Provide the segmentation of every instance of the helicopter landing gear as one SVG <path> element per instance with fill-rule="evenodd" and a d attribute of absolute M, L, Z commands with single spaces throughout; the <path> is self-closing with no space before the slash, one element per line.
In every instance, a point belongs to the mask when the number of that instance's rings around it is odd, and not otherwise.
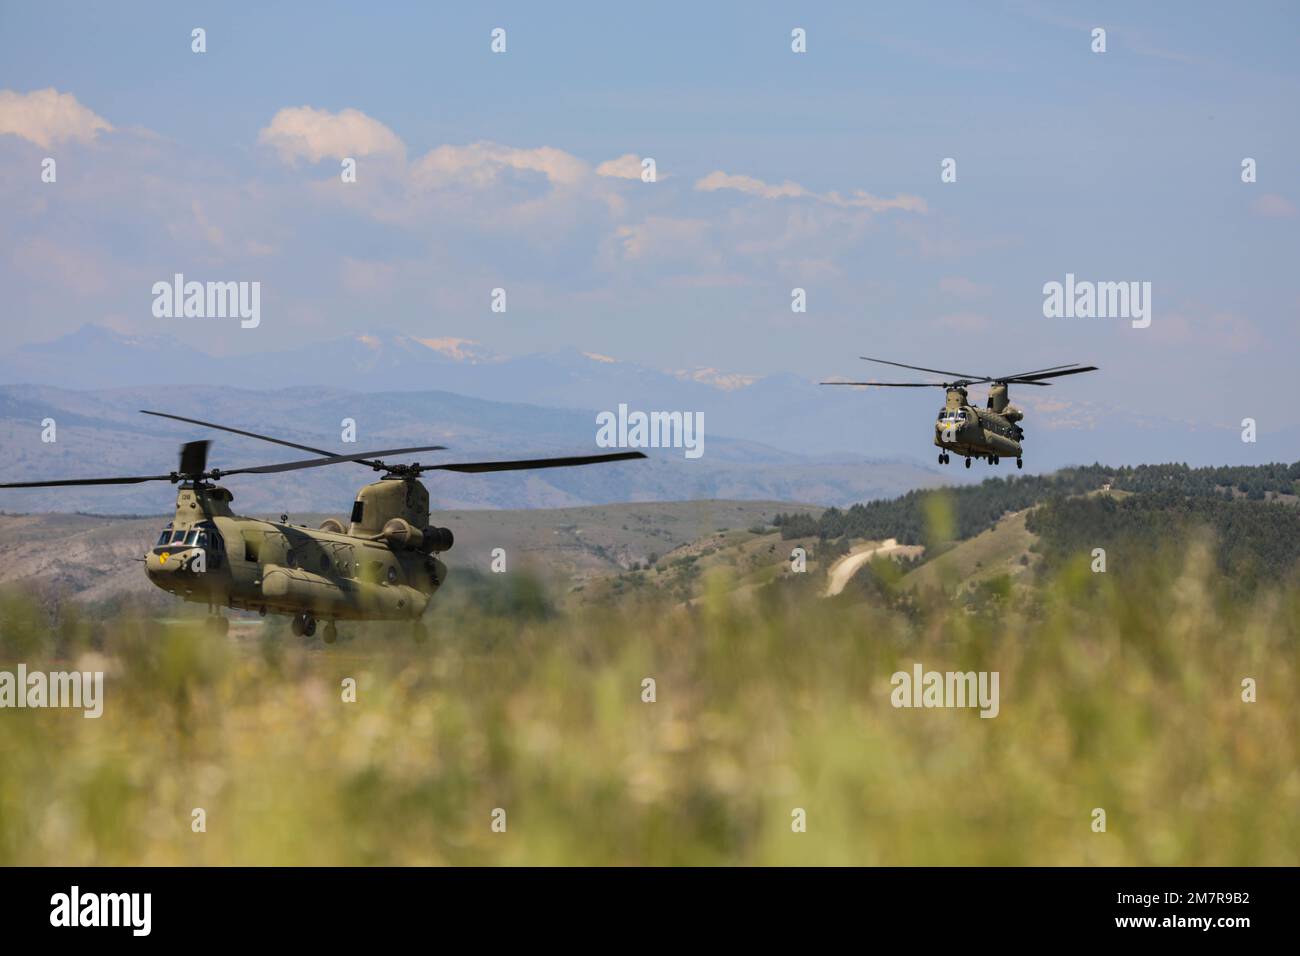
<path fill-rule="evenodd" d="M 938 462 L 945 465 L 949 464 L 950 460 L 949 455 L 945 452 L 941 452 L 938 457 Z"/>
<path fill-rule="evenodd" d="M 990 464 L 995 466 L 1000 463 L 1000 458 L 997 456 L 990 456 L 988 460 Z"/>
<path fill-rule="evenodd" d="M 293 616 L 291 623 L 291 630 L 295 636 L 310 637 L 314 636 L 316 629 L 316 621 L 313 616 L 305 612 Z"/>
<path fill-rule="evenodd" d="M 966 459 L 965 457 L 965 466 L 968 470 L 971 466 L 971 458 L 967 457 Z"/>
<path fill-rule="evenodd" d="M 336 642 L 338 638 L 338 633 L 335 621 L 331 621 L 326 624 L 322 636 L 323 643 L 332 644 Z"/>
<path fill-rule="evenodd" d="M 1017 468 L 1023 468 L 1023 461 L 1021 458 L 1017 458 L 1016 462 Z"/>

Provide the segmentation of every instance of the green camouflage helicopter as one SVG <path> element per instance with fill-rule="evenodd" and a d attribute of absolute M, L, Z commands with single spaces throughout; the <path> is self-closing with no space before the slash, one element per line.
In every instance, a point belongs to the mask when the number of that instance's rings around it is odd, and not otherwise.
<path fill-rule="evenodd" d="M 823 385 L 925 388 L 938 387 L 946 389 L 946 404 L 939 412 L 933 442 L 940 449 L 938 463 L 950 464 L 950 451 L 965 457 L 965 467 L 970 468 L 972 458 L 982 458 L 992 465 L 998 464 L 1003 456 L 1015 456 L 1017 468 L 1023 468 L 1022 445 L 1024 433 L 1019 423 L 1023 418 L 1022 411 L 1010 403 L 1008 388 L 1010 384 L 1045 386 L 1052 384 L 1045 379 L 1099 370 L 1096 366 L 1062 365 L 1008 376 L 979 376 L 933 369 L 862 356 L 867 361 L 957 378 L 944 382 L 855 382 L 827 381 Z M 990 386 L 986 408 L 978 408 L 968 400 L 967 386 L 986 383 Z"/>
<path fill-rule="evenodd" d="M 210 628 L 226 634 L 229 621 L 217 610 L 222 607 L 290 615 L 294 634 L 311 638 L 320 619 L 326 622 L 322 639 L 329 644 L 337 639 L 336 620 L 408 620 L 417 641 L 427 634 L 421 619 L 448 570 L 436 556 L 454 546 L 451 530 L 430 525 L 429 493 L 418 477 L 426 471 L 481 473 L 572 466 L 646 458 L 640 451 L 583 456 L 426 465 L 386 463 L 382 458 L 445 449 L 441 446 L 409 447 L 342 455 L 248 431 L 171 414 L 141 410 L 147 414 L 234 433 L 311 453 L 317 458 L 235 469 L 207 469 L 209 441 L 192 441 L 182 445 L 178 470 L 164 475 L 68 479 L 0 484 L 0 488 L 19 488 L 127 484 L 164 480 L 178 485 L 175 514 L 144 558 L 148 580 L 184 601 L 208 604 Z M 347 527 L 330 517 L 317 529 L 236 515 L 231 511 L 232 492 L 214 482 L 231 475 L 281 473 L 353 461 L 383 474 L 380 479 L 359 489 Z"/>

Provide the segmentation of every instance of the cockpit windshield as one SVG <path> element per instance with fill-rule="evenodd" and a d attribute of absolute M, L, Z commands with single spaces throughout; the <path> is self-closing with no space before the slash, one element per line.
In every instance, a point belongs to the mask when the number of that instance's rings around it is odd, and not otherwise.
<path fill-rule="evenodd" d="M 206 549 L 210 547 L 221 548 L 220 539 L 214 528 L 206 527 L 201 525 L 185 529 L 175 529 L 170 522 L 162 529 L 154 547 L 170 546 L 175 547 L 193 547 Z"/>
<path fill-rule="evenodd" d="M 965 422 L 964 412 L 961 410 L 956 410 L 944 409 L 939 413 L 938 422 Z"/>

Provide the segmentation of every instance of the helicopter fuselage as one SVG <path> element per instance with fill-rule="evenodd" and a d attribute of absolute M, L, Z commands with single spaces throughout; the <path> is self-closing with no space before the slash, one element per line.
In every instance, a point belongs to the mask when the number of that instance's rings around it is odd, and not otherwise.
<path fill-rule="evenodd" d="M 144 559 L 149 581 L 183 600 L 221 607 L 305 616 L 327 620 L 418 620 L 445 578 L 448 569 L 434 554 L 452 547 L 451 532 L 427 526 L 427 492 L 417 481 L 387 479 L 362 488 L 349 530 L 332 518 L 320 529 L 236 515 L 230 510 L 231 493 L 222 487 L 200 483 L 180 486 L 175 515 Z"/>
<path fill-rule="evenodd" d="M 934 431 L 934 444 L 945 452 L 950 451 L 967 458 L 982 458 L 994 460 L 1004 457 L 1019 459 L 1023 452 L 1021 443 L 1025 434 L 1018 423 L 1023 416 L 1019 409 L 1009 403 L 1006 387 L 995 384 L 990 390 L 989 407 L 981 408 L 970 404 L 965 388 L 955 387 L 948 390 L 946 404 L 939 412 Z"/>
<path fill-rule="evenodd" d="M 944 409 L 935 425 L 934 444 L 938 447 L 965 457 L 983 458 L 990 457 L 1021 457 L 1023 432 L 1015 423 L 989 410 L 967 405 L 955 410 Z"/>

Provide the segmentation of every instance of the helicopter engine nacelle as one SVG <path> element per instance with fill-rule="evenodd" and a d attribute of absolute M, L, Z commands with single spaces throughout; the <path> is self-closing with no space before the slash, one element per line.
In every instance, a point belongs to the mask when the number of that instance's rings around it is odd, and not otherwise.
<path fill-rule="evenodd" d="M 420 549 L 423 543 L 423 533 L 404 518 L 392 518 L 385 523 L 381 532 L 381 536 L 393 549 L 416 550 Z"/>
<path fill-rule="evenodd" d="M 450 550 L 454 543 L 454 534 L 449 528 L 431 526 L 423 529 L 423 550 L 429 553 L 437 553 Z"/>
<path fill-rule="evenodd" d="M 319 531 L 341 534 L 345 533 L 346 530 L 343 525 L 338 519 L 332 518 L 328 518 L 323 521 L 319 527 Z"/>

